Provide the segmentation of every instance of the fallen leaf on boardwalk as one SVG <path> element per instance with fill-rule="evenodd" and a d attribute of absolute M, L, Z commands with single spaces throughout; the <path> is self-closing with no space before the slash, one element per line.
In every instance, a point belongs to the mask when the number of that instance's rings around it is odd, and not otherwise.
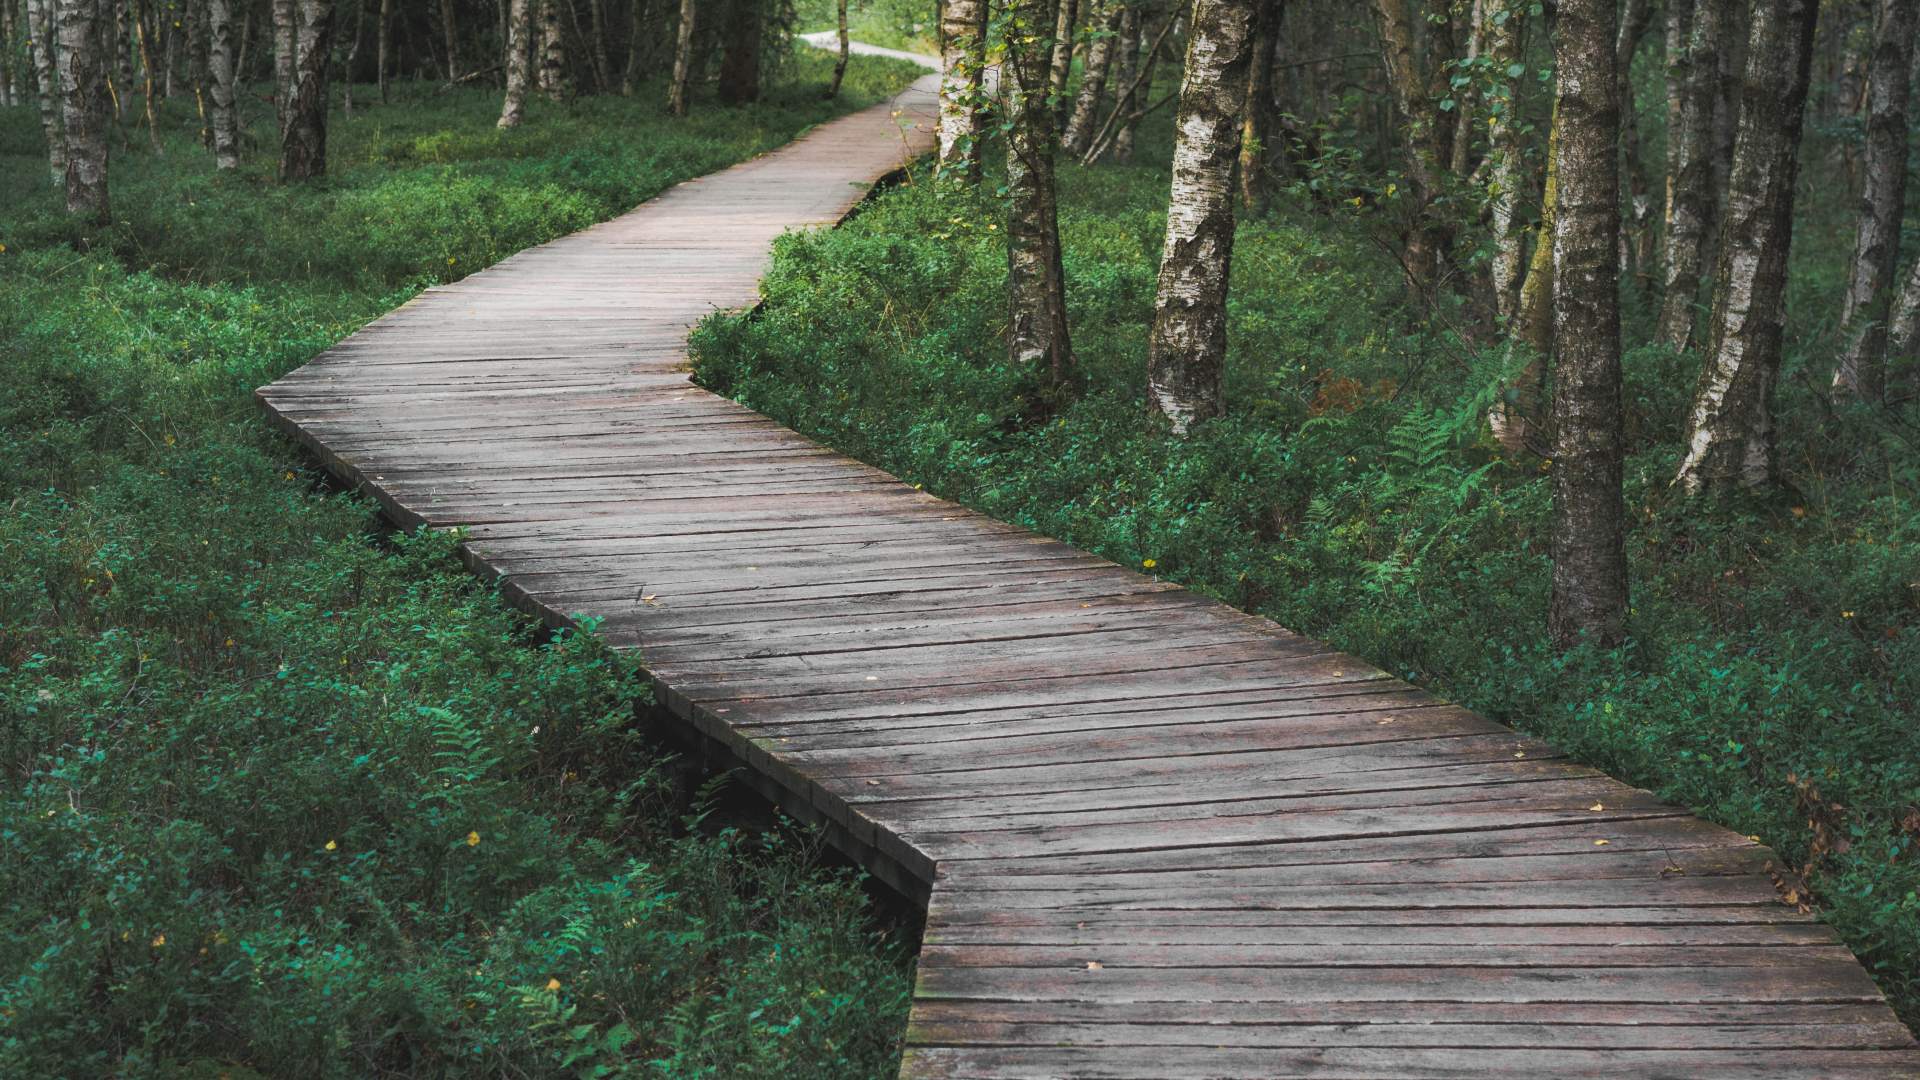
<path fill-rule="evenodd" d="M 876 780 L 869 779 L 865 782 L 869 785 L 874 786 L 878 786 L 880 782 Z"/>
<path fill-rule="evenodd" d="M 1097 962 L 1090 961 L 1086 963 L 1086 968 L 1090 970 L 1096 970 L 1103 969 L 1103 965 Z"/>
<path fill-rule="evenodd" d="M 1604 846 L 1610 843 L 1608 840 L 1601 839 L 1603 840 L 1595 840 L 1595 846 Z"/>
<path fill-rule="evenodd" d="M 866 677 L 866 681 L 877 681 L 877 677 L 873 676 Z"/>
<path fill-rule="evenodd" d="M 1525 756 L 1524 752 L 1518 752 L 1513 756 L 1516 758 L 1524 758 Z"/>
<path fill-rule="evenodd" d="M 1588 809 L 1596 812 L 1603 811 L 1604 807 L 1601 803 L 1597 803 Z"/>
<path fill-rule="evenodd" d="M 1671 874 L 1685 874 L 1685 869 L 1679 865 L 1669 864 L 1660 871 L 1660 876 L 1665 877 Z"/>

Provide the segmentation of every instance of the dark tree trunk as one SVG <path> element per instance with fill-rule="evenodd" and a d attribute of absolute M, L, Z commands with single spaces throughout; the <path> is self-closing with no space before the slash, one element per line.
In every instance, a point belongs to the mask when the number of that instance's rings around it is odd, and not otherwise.
<path fill-rule="evenodd" d="M 236 121 L 237 99 L 230 0 L 208 0 L 211 40 L 209 53 L 211 113 L 214 155 L 217 169 L 233 169 L 239 165 L 239 133 Z"/>
<path fill-rule="evenodd" d="M 1051 99 L 1056 112 L 1055 121 L 1056 132 L 1064 125 L 1067 102 L 1065 90 L 1071 68 L 1075 34 L 1079 16 L 1079 0 L 1056 0 L 1056 22 L 1052 36 L 1053 50 L 1049 80 Z"/>
<path fill-rule="evenodd" d="M 56 0 L 26 0 L 34 76 L 44 132 L 48 147 L 48 159 L 52 182 L 57 185 L 65 184 L 67 155 L 58 48 L 58 19 L 56 13 Z"/>
<path fill-rule="evenodd" d="M 158 134 L 154 100 L 156 92 L 154 77 L 155 71 L 153 60 L 153 40 L 158 25 L 149 0 L 135 0 L 136 32 L 144 80 L 143 93 L 144 107 L 150 134 L 151 145 L 156 156 L 164 156 L 164 146 Z"/>
<path fill-rule="evenodd" d="M 357 56 L 364 35 L 365 7 L 366 0 L 354 0 L 354 30 L 352 39 L 346 55 L 343 59 L 342 70 L 344 86 L 343 115 L 348 122 L 353 121 L 354 101 L 354 79 L 357 63 Z"/>
<path fill-rule="evenodd" d="M 301 0 L 302 24 L 299 29 L 299 62 L 289 120 L 282 138 L 279 173 L 282 180 L 301 180 L 324 175 L 326 170 L 327 115 L 329 110 L 331 61 L 335 11 L 334 0 Z"/>
<path fill-rule="evenodd" d="M 1800 136 L 1806 101 L 1818 0 L 1755 0 L 1735 156 L 1721 231 L 1702 380 L 1689 413 L 1686 454 L 1675 481 L 1686 493 L 1765 486 L 1772 477 L 1772 395 L 1782 349 L 1785 289 Z"/>
<path fill-rule="evenodd" d="M 203 147 L 210 150 L 212 145 L 212 133 L 208 110 L 209 103 L 206 88 L 208 73 L 208 60 L 205 27 L 205 9 L 207 0 L 185 0 L 183 28 L 187 58 L 187 79 L 195 99 L 197 111 L 201 121 L 201 136 Z"/>
<path fill-rule="evenodd" d="M 1445 164 L 1451 158 L 1451 128 L 1443 128 L 1440 113 L 1428 99 L 1426 81 L 1419 66 L 1413 32 L 1404 0 L 1374 0 L 1384 69 L 1395 116 L 1390 125 L 1397 130 L 1402 179 L 1407 187 L 1401 205 L 1408 224 L 1404 265 L 1412 290 L 1423 305 L 1430 303 L 1447 244 L 1444 226 L 1431 218 L 1430 208 L 1436 193 L 1433 166 Z"/>
<path fill-rule="evenodd" d="M 590 0 L 589 10 L 592 36 L 591 51 L 599 93 L 609 93 L 613 90 L 612 71 L 607 50 L 607 23 L 604 10 L 603 0 Z"/>
<path fill-rule="evenodd" d="M 1124 7 L 1117 4 L 1107 8 L 1100 25 L 1102 32 L 1089 43 L 1081 85 L 1061 144 L 1065 154 L 1073 159 L 1083 156 L 1091 145 L 1119 36 Z"/>
<path fill-rule="evenodd" d="M 693 34 L 696 17 L 696 0 L 681 0 L 678 22 L 674 72 L 669 101 L 669 111 L 674 115 L 684 115 L 687 110 L 693 62 Z"/>
<path fill-rule="evenodd" d="M 650 12 L 649 0 L 637 0 L 631 5 L 628 48 L 621 88 L 622 95 L 631 95 L 637 84 L 644 76 L 642 57 L 646 56 L 650 65 L 652 42 L 645 30 Z"/>
<path fill-rule="evenodd" d="M 762 0 L 731 0 L 729 15 L 716 93 L 721 104 L 730 106 L 757 102 L 760 91 L 760 71 Z"/>
<path fill-rule="evenodd" d="M 296 0 L 270 0 L 273 23 L 276 132 L 283 137 L 289 123 L 296 76 L 297 49 Z"/>
<path fill-rule="evenodd" d="M 66 152 L 64 179 L 66 208 L 89 226 L 102 227 L 111 223 L 108 183 L 109 157 L 108 128 L 113 114 L 102 53 L 102 14 L 100 0 L 58 0 L 59 81 Z"/>
<path fill-rule="evenodd" d="M 971 185 L 981 179 L 982 103 L 985 60 L 985 36 L 989 6 L 986 0 L 946 0 L 942 19 L 943 69 L 940 91 L 939 175 L 944 179 L 962 180 Z"/>
<path fill-rule="evenodd" d="M 1250 0 L 1194 0 L 1177 122 L 1167 231 L 1148 348 L 1148 406 L 1150 416 L 1170 422 L 1176 433 L 1184 434 L 1191 425 L 1225 414 L 1226 303 L 1234 240 L 1234 170 L 1240 158 L 1241 118 L 1253 61 L 1257 15 Z"/>
<path fill-rule="evenodd" d="M 538 0 L 539 46 L 538 74 L 540 91 L 546 94 L 550 100 L 565 105 L 570 101 L 563 27 L 560 18 L 559 4 L 571 0 Z"/>
<path fill-rule="evenodd" d="M 1916 10 L 1913 0 L 1877 0 L 1877 18 L 1868 73 L 1869 84 L 1862 188 L 1856 225 L 1856 243 L 1843 302 L 1840 332 L 1841 353 L 1833 388 L 1850 396 L 1878 396 L 1882 381 L 1881 360 L 1885 352 L 1888 311 L 1895 280 L 1907 181 L 1909 77 L 1915 36 Z"/>
<path fill-rule="evenodd" d="M 1274 55 L 1280 25 L 1284 15 L 1285 0 L 1250 0 L 1255 12 L 1247 90 L 1244 105 L 1238 170 L 1242 202 L 1249 207 L 1264 206 L 1271 192 L 1271 178 L 1266 166 L 1275 132 Z"/>
<path fill-rule="evenodd" d="M 1565 649 L 1585 641 L 1606 649 L 1622 643 L 1628 595 L 1623 494 L 1622 401 L 1618 286 L 1620 97 L 1616 69 L 1624 43 L 1617 38 L 1618 16 L 1614 0 L 1561 0 L 1555 32 L 1557 138 L 1554 249 L 1555 279 L 1554 421 L 1555 443 L 1552 466 L 1554 518 L 1552 589 L 1548 619 L 1550 635 Z"/>
<path fill-rule="evenodd" d="M 498 127 L 515 127 L 523 122 L 525 102 L 531 80 L 533 23 L 532 6 L 538 0 L 511 0 L 505 62 L 505 96 L 502 113 L 497 122 Z"/>
<path fill-rule="evenodd" d="M 1630 213 L 1630 226 L 1622 232 L 1619 249 L 1620 273 L 1637 277 L 1644 288 L 1650 277 L 1651 194 L 1638 127 L 1634 88 L 1630 77 L 1632 62 L 1650 25 L 1654 9 L 1650 0 L 1626 0 L 1624 12 L 1619 20 L 1615 67 L 1621 154 L 1623 161 L 1623 199 Z"/>
<path fill-rule="evenodd" d="M 1718 35 L 1718 70 L 1714 106 L 1711 162 L 1713 202 L 1702 245 L 1702 265 L 1710 275 L 1717 268 L 1722 218 L 1726 212 L 1736 139 L 1740 125 L 1740 105 L 1748 48 L 1747 37 L 1750 20 L 1749 0 L 1725 0 L 1718 6 L 1722 19 Z"/>
<path fill-rule="evenodd" d="M 1504 20 L 1488 14 L 1487 59 L 1502 81 L 1482 105 L 1488 114 L 1489 144 L 1489 198 L 1495 251 L 1488 270 L 1498 318 L 1511 329 L 1517 314 L 1527 267 L 1527 232 L 1520 223 L 1521 194 L 1527 175 L 1525 122 L 1519 111 L 1526 75 L 1515 77 L 1508 74 L 1520 54 L 1523 15 L 1509 10 Z"/>
<path fill-rule="evenodd" d="M 1054 114 L 1050 104 L 1051 32 L 1054 26 L 1054 6 L 1046 0 L 1017 0 L 1009 13 L 1004 63 L 1000 72 L 1008 91 L 1007 173 L 1009 288 L 1008 354 L 1014 370 L 1033 374 L 1044 386 L 1040 396 L 1051 405 L 1072 378 L 1072 358 L 1067 324 L 1054 176 Z"/>
<path fill-rule="evenodd" d="M 1155 15 L 1142 1 L 1136 15 L 1139 36 L 1135 45 L 1131 91 L 1120 107 L 1125 109 L 1124 117 L 1113 141 L 1115 160 L 1121 164 L 1131 164 L 1134 154 L 1134 147 L 1139 125 L 1149 105 L 1153 83 L 1160 60 L 1160 43 L 1165 35 L 1154 31 Z M 1167 16 L 1169 27 L 1178 14 Z"/>
<path fill-rule="evenodd" d="M 847 0 L 837 0 L 837 33 L 838 53 L 833 74 L 826 96 L 830 99 L 837 97 L 850 57 L 850 42 L 848 28 Z"/>
<path fill-rule="evenodd" d="M 1667 157 L 1661 311 L 1655 339 L 1676 352 L 1691 350 L 1706 233 L 1713 207 L 1713 123 L 1718 73 L 1719 34 L 1727 0 L 1667 0 Z"/>

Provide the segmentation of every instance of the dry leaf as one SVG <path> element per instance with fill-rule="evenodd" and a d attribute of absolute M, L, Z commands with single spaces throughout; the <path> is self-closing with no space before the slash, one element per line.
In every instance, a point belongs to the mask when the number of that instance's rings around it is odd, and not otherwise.
<path fill-rule="evenodd" d="M 1603 840 L 1597 840 L 1594 842 L 1596 846 L 1604 846 L 1610 843 L 1608 840 L 1601 839 Z"/>
<path fill-rule="evenodd" d="M 1599 812 L 1604 810 L 1604 805 L 1598 802 L 1588 809 L 1592 811 Z"/>
<path fill-rule="evenodd" d="M 1103 968 L 1103 965 L 1094 961 L 1090 961 L 1086 963 L 1086 968 L 1089 970 L 1099 970 Z"/>

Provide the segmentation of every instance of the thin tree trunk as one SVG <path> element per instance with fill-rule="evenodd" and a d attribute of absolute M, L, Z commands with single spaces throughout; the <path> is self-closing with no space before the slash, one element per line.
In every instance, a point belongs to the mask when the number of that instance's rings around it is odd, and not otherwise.
<path fill-rule="evenodd" d="M 1854 396 L 1878 396 L 1882 382 L 1881 359 L 1885 351 L 1888 309 L 1895 280 L 1907 181 L 1909 77 L 1915 37 L 1916 10 L 1913 0 L 1876 0 L 1877 18 L 1870 59 L 1863 183 L 1856 223 L 1856 243 L 1843 302 L 1840 336 L 1841 353 L 1833 388 Z"/>
<path fill-rule="evenodd" d="M 1677 352 L 1691 350 L 1706 231 L 1713 201 L 1713 120 L 1722 9 L 1729 0 L 1667 0 L 1667 159 L 1661 310 L 1654 340 Z"/>
<path fill-rule="evenodd" d="M 834 70 L 826 96 L 830 99 L 836 98 L 850 59 L 850 43 L 847 16 L 847 0 L 837 0 L 838 53 Z"/>
<path fill-rule="evenodd" d="M 553 101 L 564 105 L 569 102 L 564 35 L 557 5 L 571 0 L 538 0 L 539 46 L 539 89 Z"/>
<path fill-rule="evenodd" d="M 1117 109 L 1125 109 L 1124 118 L 1113 142 L 1116 163 L 1131 164 L 1139 125 L 1149 106 L 1153 83 L 1160 60 L 1160 45 L 1164 38 L 1164 32 L 1148 38 L 1154 20 L 1153 13 L 1144 6 L 1146 0 L 1141 0 L 1142 5 L 1136 17 L 1141 47 L 1136 46 L 1135 73 L 1128 93 Z M 1178 17 L 1177 13 L 1168 16 L 1167 30 Z M 1097 138 L 1095 152 L 1099 150 Z"/>
<path fill-rule="evenodd" d="M 1488 185 L 1492 231 L 1496 246 L 1489 270 L 1498 319 L 1511 328 L 1517 316 L 1521 290 L 1525 278 L 1527 232 L 1516 225 L 1526 173 L 1526 139 L 1520 103 L 1526 75 L 1512 76 L 1507 73 L 1519 57 L 1523 14 L 1506 8 L 1502 19 L 1499 11 L 1488 12 L 1487 59 L 1502 81 L 1483 105 L 1488 114 L 1490 175 Z"/>
<path fill-rule="evenodd" d="M 165 148 L 158 134 L 154 103 L 155 91 L 152 39 L 157 23 L 150 0 L 136 0 L 135 13 L 135 24 L 144 81 L 144 105 L 152 148 L 156 156 L 164 156 Z"/>
<path fill-rule="evenodd" d="M 1149 416 L 1170 422 L 1175 433 L 1184 435 L 1191 425 L 1225 414 L 1224 366 L 1227 343 L 1226 308 L 1234 239 L 1234 170 L 1240 158 L 1241 117 L 1253 64 L 1258 17 L 1253 5 L 1240 0 L 1195 0 L 1176 125 L 1168 224 L 1148 348 L 1147 375 Z"/>
<path fill-rule="evenodd" d="M 299 60 L 289 119 L 282 137 L 279 174 L 282 180 L 301 180 L 325 175 L 326 168 L 327 118 L 330 94 L 329 84 L 335 12 L 334 0 L 300 0 L 302 18 L 297 40 Z"/>
<path fill-rule="evenodd" d="M 67 155 L 63 104 L 58 47 L 58 22 L 55 12 L 56 0 L 26 0 L 34 72 L 44 132 L 48 147 L 48 159 L 52 182 L 57 185 L 65 185 Z"/>
<path fill-rule="evenodd" d="M 1271 192 L 1271 179 L 1266 166 L 1275 125 L 1274 60 L 1276 42 L 1285 7 L 1285 0 L 1252 0 L 1254 11 L 1253 36 L 1249 45 L 1251 56 L 1244 104 L 1238 168 L 1241 200 L 1248 207 L 1263 207 Z"/>
<path fill-rule="evenodd" d="M 132 0 L 101 0 L 110 7 L 102 10 L 102 28 L 112 39 L 106 43 L 106 54 L 102 60 L 103 72 L 111 84 L 113 72 L 118 71 L 120 84 L 131 87 L 133 80 L 133 60 L 135 35 L 130 25 L 133 19 Z M 116 116 L 124 120 L 131 102 L 115 100 Z"/>
<path fill-rule="evenodd" d="M 204 11 L 207 0 L 184 0 L 185 40 L 188 82 L 194 96 L 201 123 L 201 137 L 203 148 L 211 150 L 212 136 L 206 89 L 208 67 Z"/>
<path fill-rule="evenodd" d="M 440 0 L 440 11 L 446 50 L 446 64 L 447 78 L 449 82 L 458 81 L 460 74 L 458 44 L 458 26 L 456 17 L 455 0 Z"/>
<path fill-rule="evenodd" d="M 271 0 L 274 28 L 274 62 L 275 84 L 274 101 L 278 131 L 283 138 L 291 115 L 291 103 L 294 90 L 297 53 L 296 48 L 296 0 Z"/>
<path fill-rule="evenodd" d="M 986 27 L 988 12 L 988 0 L 947 0 L 942 24 L 943 50 L 943 69 L 940 87 L 939 177 L 977 184 L 981 177 L 982 106 Z"/>
<path fill-rule="evenodd" d="M 674 115 L 684 115 L 687 111 L 693 54 L 693 35 L 696 13 L 696 0 L 681 0 L 673 81 L 670 92 L 669 111 Z"/>
<path fill-rule="evenodd" d="M 505 59 L 506 83 L 503 111 L 497 122 L 497 127 L 515 127 L 521 124 L 530 80 L 532 21 L 531 6 L 537 0 L 511 0 L 507 54 Z"/>
<path fill-rule="evenodd" d="M 1470 79 L 1451 94 L 1455 101 L 1450 166 L 1454 176 L 1468 177 L 1473 170 L 1471 163 L 1472 140 L 1477 103 L 1475 86 Z M 1486 28 L 1489 0 L 1473 0 L 1470 10 L 1465 57 L 1465 71 L 1472 73 L 1486 49 Z"/>
<path fill-rule="evenodd" d="M 1651 230 L 1651 205 L 1650 186 L 1641 146 L 1634 89 L 1631 79 L 1632 62 L 1650 25 L 1654 9 L 1650 0 L 1626 0 L 1624 11 L 1619 19 L 1616 50 L 1615 77 L 1620 149 L 1623 160 L 1622 195 L 1631 215 L 1631 226 L 1621 231 L 1618 256 L 1621 277 L 1634 276 L 1644 285 L 1650 279 L 1651 267 L 1647 264 L 1648 240 Z"/>
<path fill-rule="evenodd" d="M 390 65 L 389 56 L 392 0 L 380 0 L 380 12 L 378 17 L 377 38 L 377 79 L 379 103 L 383 105 L 387 104 Z"/>
<path fill-rule="evenodd" d="M 354 103 L 353 90 L 357 55 L 364 35 L 365 5 L 366 0 L 354 0 L 354 35 L 343 64 L 344 99 L 343 106 L 344 117 L 349 122 L 353 121 Z"/>
<path fill-rule="evenodd" d="M 642 77 L 640 62 L 642 52 L 643 32 L 649 11 L 648 0 L 637 0 L 631 5 L 628 50 L 620 91 L 624 95 L 632 95 L 638 80 Z"/>
<path fill-rule="evenodd" d="M 1622 387 L 1617 256 L 1620 227 L 1619 147 L 1623 104 L 1616 72 L 1620 54 L 1627 51 L 1614 0 L 1561 0 L 1555 33 L 1557 148 L 1555 224 L 1552 237 L 1555 270 L 1554 451 L 1552 469 L 1554 523 L 1552 584 L 1548 620 L 1549 633 L 1563 649 L 1585 641 L 1602 648 L 1617 647 L 1623 640 L 1628 594 L 1623 489 Z"/>
<path fill-rule="evenodd" d="M 1063 150 L 1069 158 L 1078 158 L 1085 154 L 1091 144 L 1114 55 L 1124 9 L 1123 5 L 1115 4 L 1106 9 L 1100 24 L 1102 32 L 1090 42 L 1081 83 L 1062 143 Z"/>
<path fill-rule="evenodd" d="M 109 158 L 108 126 L 112 117 L 102 55 L 102 14 L 100 0 L 58 0 L 60 73 L 59 78 L 66 147 L 64 179 L 66 208 L 90 226 L 107 226 L 111 220 L 108 184 Z"/>
<path fill-rule="evenodd" d="M 1772 478 L 1772 390 L 1781 357 L 1785 290 L 1799 144 L 1807 92 L 1818 0 L 1755 0 L 1736 147 L 1715 275 L 1703 380 L 1689 411 L 1686 453 L 1674 482 L 1686 492 L 1762 487 Z"/>
<path fill-rule="evenodd" d="M 1702 246 L 1702 265 L 1711 275 L 1717 267 L 1722 221 L 1727 210 L 1736 138 L 1740 125 L 1740 107 L 1748 47 L 1747 38 L 1750 20 L 1749 0 L 1725 0 L 1719 7 L 1723 19 L 1715 39 L 1719 42 L 1717 84 L 1715 91 L 1711 163 L 1713 202 Z"/>
<path fill-rule="evenodd" d="M 591 45 L 591 54 L 594 62 L 597 84 L 601 93 L 609 93 L 613 90 L 612 71 L 606 46 L 607 28 L 603 0 L 590 0 L 589 11 L 592 24 L 593 38 Z"/>
<path fill-rule="evenodd" d="M 749 104 L 759 99 L 762 0 L 731 0 L 727 28 L 716 89 L 719 101 L 724 105 Z"/>
<path fill-rule="evenodd" d="M 238 129 L 234 119 L 237 102 L 232 33 L 232 16 L 230 0 L 209 0 L 208 7 L 211 35 L 209 59 L 212 107 L 212 125 L 215 161 L 218 169 L 233 169 L 239 165 Z"/>
<path fill-rule="evenodd" d="M 15 107 L 19 102 L 14 66 L 15 39 L 17 32 L 18 14 L 14 0 L 5 0 L 0 5 L 0 106 Z"/>
<path fill-rule="evenodd" d="M 1549 136 L 1539 227 L 1534 234 L 1534 245 L 1513 317 L 1508 322 L 1510 347 L 1523 350 L 1528 359 L 1489 412 L 1489 425 L 1497 441 L 1511 452 L 1543 451 L 1539 444 L 1539 400 L 1544 371 L 1542 359 L 1552 351 L 1555 339 L 1554 293 L 1556 268 L 1553 254 L 1558 199 L 1559 103 L 1556 97 Z"/>
<path fill-rule="evenodd" d="M 1002 76 L 1011 87 L 1007 107 L 1009 125 L 1007 163 L 1009 296 L 1008 359 L 1016 371 L 1033 373 L 1043 382 L 1042 402 L 1050 406 L 1071 380 L 1072 356 L 1067 325 L 1054 177 L 1054 114 L 1049 102 L 1050 38 L 1054 12 L 1049 0 L 1017 0 L 1010 11 Z"/>
<path fill-rule="evenodd" d="M 1404 263 L 1411 287 L 1423 303 L 1428 303 L 1438 276 L 1444 242 L 1428 213 L 1436 190 L 1431 167 L 1441 157 L 1430 153 L 1419 134 L 1424 126 L 1435 144 L 1443 146 L 1450 157 L 1451 139 L 1440 142 L 1438 116 L 1427 108 L 1424 80 L 1417 65 L 1413 35 L 1404 0 L 1375 0 L 1374 7 L 1379 28 L 1382 56 L 1395 116 L 1392 126 L 1398 131 L 1403 180 L 1407 188 L 1403 203 L 1408 226 Z"/>
<path fill-rule="evenodd" d="M 1053 48 L 1049 79 L 1050 99 L 1056 111 L 1055 127 L 1058 131 L 1066 123 L 1064 113 L 1067 105 L 1066 86 L 1071 70 L 1075 33 L 1079 16 L 1079 0 L 1056 0 L 1055 7 L 1056 20 L 1052 36 Z"/>

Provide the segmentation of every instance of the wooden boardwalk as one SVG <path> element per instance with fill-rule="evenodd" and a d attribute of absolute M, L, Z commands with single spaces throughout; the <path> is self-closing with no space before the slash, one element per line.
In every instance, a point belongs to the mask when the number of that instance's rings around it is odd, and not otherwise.
<path fill-rule="evenodd" d="M 742 762 L 755 785 L 930 909 L 903 1076 L 1181 1078 L 1920 1077 L 1920 1052 L 1855 959 L 1825 926 L 1780 904 L 1762 868 L 1769 851 L 1274 624 L 929 496 L 689 384 L 683 368 L 686 327 L 712 309 L 751 306 L 769 245 L 784 230 L 841 220 L 872 181 L 927 145 L 933 120 L 929 78 L 895 103 L 824 126 L 779 152 L 671 190 L 628 214 L 424 294 L 259 393 L 277 421 L 406 526 L 467 527 L 469 564 L 551 623 L 589 614 L 616 645 L 636 649 L 687 736 Z"/>

